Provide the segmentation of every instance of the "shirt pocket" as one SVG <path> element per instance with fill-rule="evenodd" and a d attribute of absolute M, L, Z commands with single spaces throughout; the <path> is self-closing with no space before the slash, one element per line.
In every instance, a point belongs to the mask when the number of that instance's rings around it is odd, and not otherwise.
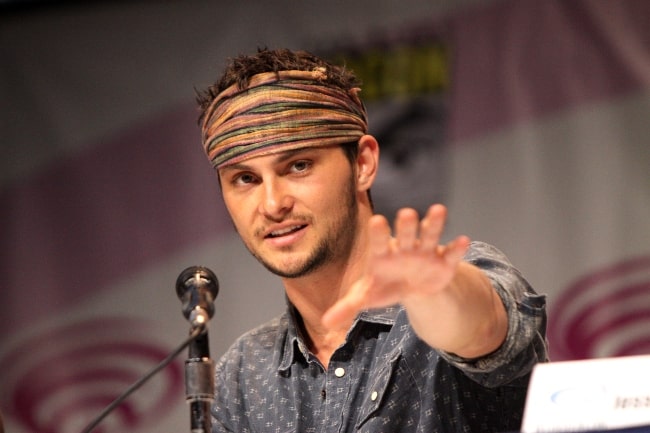
<path fill-rule="evenodd" d="M 393 426 L 400 426 L 408 418 L 414 415 L 416 419 L 420 416 L 414 414 L 411 399 L 420 395 L 414 379 L 404 360 L 401 355 L 401 351 L 397 351 L 390 359 L 374 373 L 370 373 L 370 379 L 363 398 L 362 406 L 356 426 L 357 430 L 365 426 L 364 430 L 375 431 L 375 429 L 369 427 L 376 423 L 391 432 Z"/>

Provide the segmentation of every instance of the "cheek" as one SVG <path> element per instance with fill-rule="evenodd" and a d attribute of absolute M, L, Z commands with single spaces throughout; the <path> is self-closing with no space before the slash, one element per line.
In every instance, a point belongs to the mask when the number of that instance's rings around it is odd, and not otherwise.
<path fill-rule="evenodd" d="M 306 193 L 309 196 L 312 203 L 324 207 L 330 207 L 342 204 L 349 189 L 350 176 L 346 173 L 341 173 L 337 172 L 325 177 L 310 185 Z"/>
<path fill-rule="evenodd" d="M 306 211 L 323 216 L 330 214 L 342 203 L 342 196 L 333 182 L 329 184 L 315 188 L 310 188 L 303 192 L 296 194 L 297 199 L 294 208 L 298 213 Z"/>

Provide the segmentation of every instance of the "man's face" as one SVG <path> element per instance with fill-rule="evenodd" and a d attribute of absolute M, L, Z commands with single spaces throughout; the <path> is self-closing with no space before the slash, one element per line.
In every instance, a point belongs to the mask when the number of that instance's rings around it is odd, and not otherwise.
<path fill-rule="evenodd" d="M 340 146 L 323 148 L 308 148 L 265 156 L 255 157 L 240 163 L 222 168 L 219 172 L 224 200 L 237 230 L 249 251 L 270 271 L 285 278 L 300 277 L 326 265 L 343 263 L 347 261 L 357 232 L 357 205 L 355 175 L 349 162 Z"/>

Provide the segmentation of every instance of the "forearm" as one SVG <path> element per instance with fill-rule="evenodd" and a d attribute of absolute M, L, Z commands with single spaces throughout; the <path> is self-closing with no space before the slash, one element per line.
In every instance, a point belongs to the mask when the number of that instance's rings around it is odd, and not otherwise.
<path fill-rule="evenodd" d="M 403 300 L 410 322 L 419 337 L 433 347 L 466 358 L 475 358 L 489 354 L 499 347 L 506 337 L 508 325 L 506 312 L 502 302 L 486 275 L 478 268 L 466 262 L 460 262 L 454 278 L 445 289 L 433 294 L 421 294 L 409 296 Z"/>

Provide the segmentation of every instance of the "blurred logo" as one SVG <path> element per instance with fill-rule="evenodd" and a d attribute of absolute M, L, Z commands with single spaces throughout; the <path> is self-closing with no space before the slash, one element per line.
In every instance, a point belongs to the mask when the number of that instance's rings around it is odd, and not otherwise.
<path fill-rule="evenodd" d="M 549 313 L 548 336 L 550 344 L 551 356 L 554 361 L 638 355 L 650 353 L 650 256 L 643 256 L 599 269 L 581 278 L 561 293 Z"/>
<path fill-rule="evenodd" d="M 14 344 L 0 359 L 0 378 L 4 416 L 21 425 L 27 432 L 44 433 L 78 433 L 123 392 L 167 356 L 170 350 L 163 344 L 152 341 L 151 325 L 144 320 L 120 317 L 104 317 L 59 326 Z M 160 420 L 168 409 L 177 404 L 183 393 L 183 365 L 175 361 L 133 394 L 98 425 L 93 431 L 99 433 L 136 431 L 139 426 Z"/>

